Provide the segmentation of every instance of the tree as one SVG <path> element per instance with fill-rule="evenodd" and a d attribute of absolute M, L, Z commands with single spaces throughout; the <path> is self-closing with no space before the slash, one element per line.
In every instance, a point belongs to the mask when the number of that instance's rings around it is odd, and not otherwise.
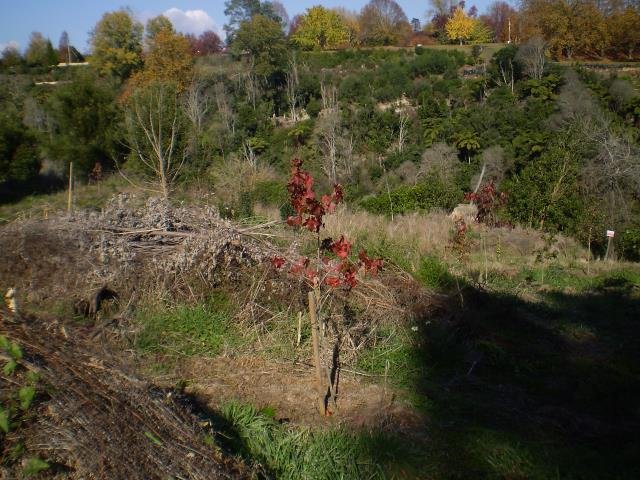
<path fill-rule="evenodd" d="M 537 80 L 541 80 L 544 73 L 546 62 L 546 42 L 540 37 L 534 37 L 529 40 L 519 48 L 515 59 L 522 65 L 524 73 L 531 78 Z"/>
<path fill-rule="evenodd" d="M 474 44 L 489 43 L 493 40 L 493 32 L 482 20 L 478 19 L 473 19 L 473 27 L 470 38 L 470 42 Z"/>
<path fill-rule="evenodd" d="M 518 14 L 516 10 L 510 5 L 503 1 L 499 0 L 493 2 L 488 8 L 486 14 L 480 18 L 492 29 L 494 38 L 499 42 L 506 42 L 512 39 L 509 35 L 509 25 L 512 24 L 515 26 L 515 20 Z"/>
<path fill-rule="evenodd" d="M 63 31 L 60 37 L 58 45 L 58 56 L 59 62 L 64 63 L 70 63 L 71 61 L 70 56 L 71 58 L 70 49 L 69 36 L 67 32 Z"/>
<path fill-rule="evenodd" d="M 368 4 L 363 7 L 360 17 L 360 23 L 361 29 L 360 34 L 362 42 L 369 45 L 396 45 L 402 42 L 411 32 L 411 28 L 406 15 L 400 6 L 393 0 L 371 0 Z"/>
<path fill-rule="evenodd" d="M 31 35 L 29 44 L 26 51 L 25 56 L 26 61 L 29 66 L 36 66 L 45 67 L 57 64 L 58 56 L 53 48 L 49 39 L 45 39 L 43 35 L 39 32 L 33 32 Z"/>
<path fill-rule="evenodd" d="M 347 30 L 348 34 L 348 42 L 349 46 L 353 47 L 359 45 L 360 41 L 360 36 L 361 31 L 359 19 L 357 12 L 347 10 L 346 8 L 340 7 L 336 7 L 331 9 L 336 13 L 342 18 L 342 22 L 345 26 Z"/>
<path fill-rule="evenodd" d="M 0 64 L 3 69 L 11 69 L 21 65 L 23 63 L 23 59 L 17 47 L 13 45 L 8 45 L 2 52 L 2 56 Z"/>
<path fill-rule="evenodd" d="M 23 181 L 28 180 L 38 174 L 40 167 L 40 160 L 35 135 L 26 128 L 21 122 L 17 112 L 4 113 L 4 114 L 0 115 L 0 183 L 13 180 Z"/>
<path fill-rule="evenodd" d="M 320 6 L 315 6 L 307 10 L 305 14 L 301 17 L 296 31 L 292 38 L 294 42 L 303 48 L 310 49 L 318 49 L 335 48 L 348 42 L 349 36 L 348 31 L 340 15 L 333 11 Z"/>
<path fill-rule="evenodd" d="M 104 167 L 111 165 L 119 149 L 120 137 L 121 113 L 115 100 L 118 92 L 107 82 L 96 78 L 89 72 L 85 71 L 80 73 L 72 83 L 59 86 L 44 105 L 50 125 L 51 133 L 44 145 L 48 157 L 59 163 L 62 168 L 67 170 L 69 162 L 73 161 L 75 170 L 85 177 L 97 162 Z"/>
<path fill-rule="evenodd" d="M 280 23 L 282 26 L 284 32 L 288 32 L 290 24 L 290 18 L 288 13 L 286 9 L 282 3 L 277 0 L 271 1 L 271 7 L 275 15 L 280 19 Z"/>
<path fill-rule="evenodd" d="M 193 61 L 189 41 L 185 36 L 175 33 L 171 30 L 162 29 L 149 42 L 149 50 L 145 56 L 144 67 L 141 71 L 135 73 L 131 80 L 134 85 L 140 86 L 159 81 L 173 81 L 181 92 L 191 82 Z"/>
<path fill-rule="evenodd" d="M 223 49 L 223 43 L 218 34 L 213 31 L 209 30 L 202 33 L 197 39 L 196 47 L 197 49 L 195 54 L 199 56 L 208 55 L 221 52 Z"/>
<path fill-rule="evenodd" d="M 147 42 L 151 42 L 155 38 L 157 34 L 163 31 L 171 33 L 175 33 L 174 28 L 170 19 L 163 15 L 159 15 L 148 20 L 146 26 L 146 38 Z"/>
<path fill-rule="evenodd" d="M 461 46 L 465 40 L 469 40 L 472 36 L 475 25 L 475 20 L 466 15 L 461 7 L 458 7 L 451 18 L 446 23 L 445 28 L 448 38 L 452 40 L 458 40 Z"/>
<path fill-rule="evenodd" d="M 102 74 L 115 75 L 122 79 L 126 79 L 143 64 L 141 59 L 143 26 L 138 22 L 134 21 L 129 11 L 125 10 L 118 11 L 105 13 L 102 18 L 96 25 L 90 34 L 93 54 L 90 60 Z"/>
<path fill-rule="evenodd" d="M 134 91 L 128 104 L 126 119 L 129 143 L 133 157 L 133 162 L 145 179 L 145 189 L 161 194 L 165 201 L 169 198 L 186 160 L 186 152 L 184 148 L 184 116 L 181 110 L 177 85 L 170 82 L 154 82 L 142 88 L 138 88 Z"/>
<path fill-rule="evenodd" d="M 637 27 L 640 25 L 640 11 L 629 7 L 621 12 L 617 12 L 611 15 L 607 20 L 610 37 L 610 52 L 616 56 L 624 56 L 627 60 L 631 60 L 636 57 L 640 48 L 640 28 Z"/>
<path fill-rule="evenodd" d="M 251 72 L 266 79 L 277 72 L 283 72 L 287 62 L 287 44 L 282 30 L 278 22 L 261 14 L 256 14 L 250 20 L 242 21 L 231 46 L 233 51 L 237 55 L 248 54 L 250 60 Z"/>
<path fill-rule="evenodd" d="M 281 19 L 276 13 L 271 2 L 258 0 L 226 0 L 224 13 L 228 18 L 228 23 L 224 25 L 224 29 L 227 34 L 227 42 L 232 43 L 236 33 L 242 23 L 250 20 L 257 15 L 261 15 L 275 21 L 280 25 Z"/>

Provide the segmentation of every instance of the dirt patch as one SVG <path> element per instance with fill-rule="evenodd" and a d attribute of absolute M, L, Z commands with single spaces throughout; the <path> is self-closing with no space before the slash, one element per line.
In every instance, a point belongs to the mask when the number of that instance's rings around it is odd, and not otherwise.
<path fill-rule="evenodd" d="M 192 393 L 213 410 L 226 402 L 234 400 L 251 403 L 260 408 L 269 407 L 275 409 L 277 419 L 299 425 L 317 426 L 340 425 L 378 429 L 391 429 L 395 432 L 414 432 L 424 425 L 424 419 L 398 398 L 393 388 L 387 388 L 373 380 L 382 381 L 381 377 L 365 377 L 345 371 L 340 373 L 336 395 L 337 410 L 331 416 L 323 416 L 318 413 L 316 387 L 313 367 L 305 364 L 280 363 L 253 356 L 223 357 L 207 359 L 184 359 L 177 368 L 176 375 L 188 382 L 187 392 Z"/>

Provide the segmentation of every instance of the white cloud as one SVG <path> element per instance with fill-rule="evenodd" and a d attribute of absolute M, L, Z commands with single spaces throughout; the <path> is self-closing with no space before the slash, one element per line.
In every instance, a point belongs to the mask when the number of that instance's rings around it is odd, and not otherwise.
<path fill-rule="evenodd" d="M 18 50 L 20 46 L 18 42 L 14 40 L 4 43 L 0 43 L 0 53 L 5 50 L 5 49 L 10 47 L 15 49 Z"/>
<path fill-rule="evenodd" d="M 220 29 L 209 15 L 203 10 L 188 10 L 184 11 L 174 7 L 167 10 L 162 14 L 170 19 L 175 29 L 180 32 L 185 33 L 190 33 L 198 35 L 207 30 L 212 30 L 220 33 Z"/>

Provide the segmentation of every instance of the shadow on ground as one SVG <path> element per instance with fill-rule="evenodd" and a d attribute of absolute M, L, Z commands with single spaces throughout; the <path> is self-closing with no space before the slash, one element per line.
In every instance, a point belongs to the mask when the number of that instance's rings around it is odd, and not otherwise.
<path fill-rule="evenodd" d="M 637 284 L 621 276 L 607 279 L 586 293 L 572 294 L 550 291 L 540 294 L 540 301 L 528 302 L 513 296 L 493 294 L 469 287 L 464 293 L 465 307 L 448 321 L 432 321 L 424 327 L 416 345 L 422 368 L 415 378 L 417 390 L 427 398 L 426 406 L 431 422 L 428 427 L 429 441 L 423 445 L 429 472 L 424 472 L 427 478 L 503 478 L 640 479 L 640 290 Z"/>

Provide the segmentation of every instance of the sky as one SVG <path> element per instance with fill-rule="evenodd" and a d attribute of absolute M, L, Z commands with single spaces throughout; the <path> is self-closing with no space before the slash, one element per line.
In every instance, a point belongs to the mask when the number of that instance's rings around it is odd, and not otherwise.
<path fill-rule="evenodd" d="M 147 19 L 163 13 L 171 19 L 176 29 L 181 32 L 199 34 L 206 30 L 213 30 L 222 33 L 222 27 L 226 21 L 224 14 L 224 0 L 193 1 L 167 0 L 0 0 L 2 14 L 0 18 L 0 51 L 10 44 L 15 44 L 22 52 L 27 47 L 31 32 L 38 31 L 51 40 L 53 45 L 57 47 L 61 32 L 68 31 L 70 43 L 83 52 L 89 51 L 89 32 L 105 12 L 116 10 L 123 6 L 130 7 L 136 18 L 144 23 Z M 321 4 L 327 7 L 343 6 L 349 9 L 359 11 L 369 0 L 281 0 L 291 17 L 314 5 Z M 397 0 L 409 19 L 415 17 L 424 22 L 429 5 L 429 0 Z M 475 4 L 481 10 L 490 0 L 478 0 Z M 473 0 L 467 0 L 468 7 L 474 4 Z"/>

